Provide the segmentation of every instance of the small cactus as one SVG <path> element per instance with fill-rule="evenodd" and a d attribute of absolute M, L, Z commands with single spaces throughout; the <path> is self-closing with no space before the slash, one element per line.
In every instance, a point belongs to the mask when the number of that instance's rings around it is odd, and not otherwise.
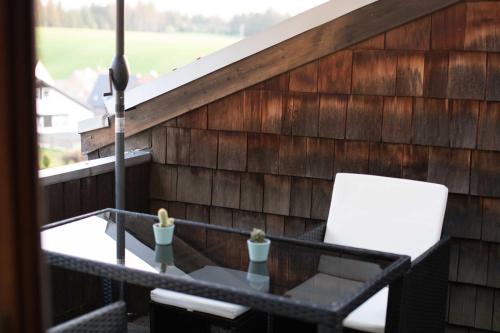
<path fill-rule="evenodd" d="M 158 215 L 160 227 L 164 227 L 163 228 L 171 226 L 174 224 L 174 220 L 173 218 L 169 218 L 167 210 L 163 208 L 162 208 L 158 210 Z"/>
<path fill-rule="evenodd" d="M 250 240 L 253 242 L 258 243 L 263 243 L 265 242 L 265 238 L 266 236 L 264 231 L 260 229 L 254 228 L 251 232 L 250 236 Z"/>

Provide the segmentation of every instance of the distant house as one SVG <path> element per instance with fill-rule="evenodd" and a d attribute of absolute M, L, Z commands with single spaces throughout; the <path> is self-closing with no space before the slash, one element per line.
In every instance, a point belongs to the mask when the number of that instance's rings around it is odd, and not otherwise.
<path fill-rule="evenodd" d="M 105 99 L 103 93 L 110 91 L 110 84 L 109 77 L 107 73 L 104 74 L 99 74 L 89 95 L 87 99 L 86 104 L 97 112 L 101 112 L 105 113 Z M 127 89 L 134 88 L 137 84 L 137 79 L 135 75 L 131 75 L 128 84 Z M 114 100 L 113 98 L 110 99 Z"/>
<path fill-rule="evenodd" d="M 36 98 L 37 106 L 37 125 L 39 137 L 39 144 L 43 147 L 61 149 L 78 149 L 80 144 L 80 137 L 78 133 L 78 122 L 95 116 L 94 112 L 85 105 L 74 99 L 55 87 L 53 80 L 41 62 L 38 62 L 35 73 L 37 80 Z"/>

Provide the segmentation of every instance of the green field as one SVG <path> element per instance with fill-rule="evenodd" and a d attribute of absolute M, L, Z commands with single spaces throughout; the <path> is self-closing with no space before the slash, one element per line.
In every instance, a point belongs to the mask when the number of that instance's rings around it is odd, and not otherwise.
<path fill-rule="evenodd" d="M 146 74 L 153 70 L 161 74 L 186 64 L 201 56 L 207 55 L 237 41 L 239 38 L 223 35 L 184 33 L 159 33 L 126 31 L 125 44 L 126 52 L 131 68 L 131 72 L 135 74 L 139 73 Z M 87 67 L 108 69 L 114 53 L 114 41 L 115 35 L 113 31 L 107 30 L 74 29 L 70 28 L 51 28 L 41 27 L 36 30 L 38 56 L 56 80 L 65 79 L 76 69 L 82 69 Z"/>

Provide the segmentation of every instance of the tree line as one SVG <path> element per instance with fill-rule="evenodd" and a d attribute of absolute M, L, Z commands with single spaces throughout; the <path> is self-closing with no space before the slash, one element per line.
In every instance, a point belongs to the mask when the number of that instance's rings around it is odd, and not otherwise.
<path fill-rule="evenodd" d="M 287 14 L 281 14 L 270 9 L 263 13 L 253 13 L 236 15 L 228 22 L 218 17 L 198 15 L 191 16 L 171 11 L 164 12 L 157 10 L 153 4 L 139 2 L 133 7 L 127 6 L 125 12 L 125 24 L 127 30 L 159 32 L 186 32 L 209 33 L 249 36 L 265 29 L 289 17 Z M 93 4 L 76 9 L 64 9 L 60 3 L 53 0 L 48 0 L 44 5 L 40 0 L 36 0 L 37 26 L 101 29 L 115 29 L 115 4 L 110 4 L 104 6 Z"/>

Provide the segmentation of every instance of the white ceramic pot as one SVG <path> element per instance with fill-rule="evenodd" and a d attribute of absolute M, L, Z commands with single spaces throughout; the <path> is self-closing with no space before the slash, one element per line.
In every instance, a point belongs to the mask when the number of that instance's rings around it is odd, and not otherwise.
<path fill-rule="evenodd" d="M 247 241 L 247 243 L 249 255 L 250 260 L 254 262 L 260 262 L 267 261 L 271 242 L 267 237 L 263 243 L 252 242 L 249 238 Z"/>
<path fill-rule="evenodd" d="M 153 225 L 153 226 L 155 241 L 157 244 L 162 245 L 168 245 L 172 243 L 175 225 L 173 225 L 166 227 L 160 227 L 160 226 L 159 222 Z"/>

